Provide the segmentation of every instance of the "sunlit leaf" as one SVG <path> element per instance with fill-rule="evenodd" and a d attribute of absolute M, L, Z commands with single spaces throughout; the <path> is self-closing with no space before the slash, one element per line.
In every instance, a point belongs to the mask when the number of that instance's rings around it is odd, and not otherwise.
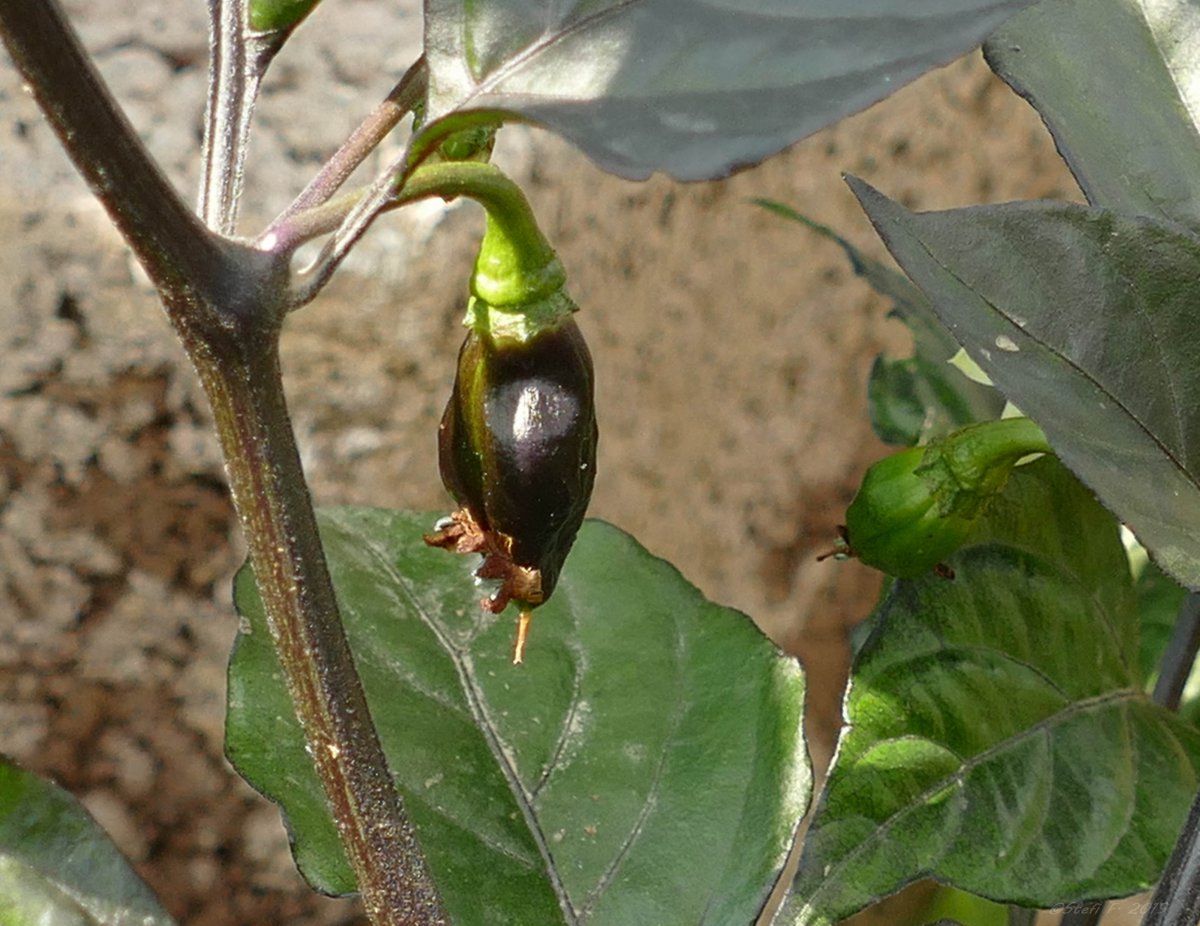
<path fill-rule="evenodd" d="M 714 178 L 762 160 L 793 142 L 883 98 L 931 68 L 945 64 L 976 46 L 1011 13 L 1027 5 L 1029 0 L 863 0 L 849 5 L 838 0 L 490 0 L 426 0 L 426 50 L 430 71 L 429 121 L 481 119 L 496 111 L 539 123 L 567 137 L 607 170 L 638 180 L 659 169 L 679 179 Z"/>
<path fill-rule="evenodd" d="M 745 616 L 709 603 L 673 569 L 612 527 L 593 521 L 584 526 L 553 599 L 537 611 L 524 665 L 511 665 L 512 618 L 482 612 L 466 559 L 424 546 L 421 537 L 434 518 L 377 510 L 339 509 L 324 513 L 322 534 L 352 647 L 389 761 L 454 922 L 477 924 L 727 924 L 752 922 L 780 865 L 808 793 L 808 773 L 799 731 L 803 679 L 795 662 L 781 655 Z M 248 622 L 231 665 L 227 751 L 244 776 L 285 808 L 301 869 L 316 888 L 337 893 L 354 887 L 282 684 L 249 571 L 243 570 L 236 589 L 239 608 Z"/>

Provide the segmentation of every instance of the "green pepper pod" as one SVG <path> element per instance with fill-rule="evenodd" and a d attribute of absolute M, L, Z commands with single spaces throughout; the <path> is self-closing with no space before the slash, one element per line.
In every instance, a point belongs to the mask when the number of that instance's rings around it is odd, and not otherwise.
<path fill-rule="evenodd" d="M 848 545 L 848 555 L 855 556 L 865 563 L 897 577 L 912 578 L 929 571 L 957 549 L 968 537 L 976 519 L 954 514 L 941 515 L 927 484 L 916 472 L 924 457 L 926 448 L 916 447 L 879 460 L 868 469 L 859 490 L 846 513 L 845 540 Z"/>
<path fill-rule="evenodd" d="M 966 542 L 990 500 L 998 496 L 1021 457 L 1051 450 L 1037 426 L 1027 418 L 1011 418 L 968 426 L 924 447 L 914 447 L 878 461 L 868 469 L 858 492 L 847 511 L 843 553 L 899 578 L 914 578 L 942 565 L 943 561 Z"/>

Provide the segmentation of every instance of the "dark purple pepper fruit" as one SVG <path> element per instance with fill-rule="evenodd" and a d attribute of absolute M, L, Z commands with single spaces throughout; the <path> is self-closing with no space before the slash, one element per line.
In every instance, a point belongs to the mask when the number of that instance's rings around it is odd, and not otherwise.
<path fill-rule="evenodd" d="M 538 228 L 526 199 L 509 183 L 501 183 L 493 168 L 479 168 L 479 194 L 487 212 L 487 225 L 472 275 L 465 324 L 469 330 L 459 354 L 454 387 L 439 430 L 439 464 L 443 482 L 460 507 L 426 542 L 462 553 L 482 553 L 477 577 L 499 580 L 499 588 L 482 605 L 497 614 L 513 601 L 520 607 L 514 662 L 521 662 L 532 609 L 550 598 L 585 514 L 594 484 L 597 440 L 591 355 L 572 316 L 578 309 L 565 291 L 565 269 Z"/>
<path fill-rule="evenodd" d="M 432 544 L 485 555 L 478 576 L 502 580 L 500 589 L 483 604 L 497 614 L 512 600 L 525 609 L 544 603 L 553 592 L 566 557 L 582 524 L 594 484 L 597 440 L 591 355 L 578 327 L 568 314 L 555 325 L 541 330 L 523 342 L 470 330 L 460 350 L 455 384 L 439 429 L 439 463 L 443 482 L 461 508 L 451 526 L 427 538 Z"/>

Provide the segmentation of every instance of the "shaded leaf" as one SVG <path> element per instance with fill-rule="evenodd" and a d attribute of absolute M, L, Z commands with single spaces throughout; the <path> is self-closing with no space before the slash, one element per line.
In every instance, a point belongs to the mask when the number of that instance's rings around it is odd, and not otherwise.
<path fill-rule="evenodd" d="M 914 355 L 907 358 L 878 357 L 873 364 L 868 385 L 869 408 L 873 427 L 881 441 L 910 447 L 974 422 L 999 418 L 1005 402 L 994 388 L 969 380 L 949 362 L 961 348 L 935 314 L 924 294 L 904 275 L 869 257 L 833 230 L 780 203 L 759 198 L 753 202 L 781 216 L 797 222 L 837 244 L 844 251 L 854 272 L 878 293 L 894 301 L 889 316 L 903 321 L 914 335 Z"/>
<path fill-rule="evenodd" d="M 1044 908 L 1087 897 L 1127 895 L 1156 881 L 1197 787 L 1200 733 L 1149 701 L 1138 679 L 1137 612 L 1132 582 L 1115 521 L 1056 460 L 1047 457 L 1018 469 L 973 540 L 951 559 L 955 581 L 933 576 L 895 583 L 869 641 L 856 660 L 846 704 L 847 722 L 782 922 L 829 924 L 916 878 L 928 876 L 997 901 Z"/>
<path fill-rule="evenodd" d="M 1021 203 L 915 214 L 863 183 L 852 179 L 852 187 L 897 260 L 930 297 L 940 317 L 998 387 L 1017 406 L 1040 425 L 1059 455 L 1133 531 L 1162 569 L 1190 588 L 1200 587 L 1200 420 L 1200 380 L 1194 360 L 1200 350 L 1200 328 L 1195 319 L 1195 288 L 1200 259 L 1200 240 L 1177 225 L 1065 203 Z"/>
<path fill-rule="evenodd" d="M 96 822 L 73 796 L 50 782 L 0 758 L 0 922 L 10 926 L 134 926 L 169 926 L 174 922 Z"/>
<path fill-rule="evenodd" d="M 1091 203 L 1131 214 L 1143 214 L 1194 224 L 1200 221 L 1200 138 L 1195 115 L 1200 108 L 1200 7 L 1190 0 L 1059 0 L 1038 4 L 1010 20 L 985 44 L 985 55 L 996 73 L 1036 107 L 1052 132 L 1060 150 Z"/>
<path fill-rule="evenodd" d="M 608 525 L 592 521 L 583 528 L 552 601 L 537 610 L 524 666 L 510 665 L 513 620 L 481 611 L 468 560 L 428 548 L 420 539 L 432 516 L 337 508 L 322 515 L 322 534 L 350 640 L 384 747 L 452 919 L 464 923 L 712 924 L 747 923 L 754 918 L 780 865 L 808 793 L 808 773 L 799 732 L 803 680 L 795 662 L 782 656 L 745 616 L 708 603 L 669 566 Z M 283 688 L 250 574 L 244 569 L 237 584 L 237 604 L 249 623 L 231 662 L 227 751 L 244 776 L 285 808 L 302 872 L 320 890 L 339 892 L 354 888 Z"/>
<path fill-rule="evenodd" d="M 429 123 L 455 115 L 460 119 L 483 119 L 487 112 L 507 114 L 539 123 L 568 138 L 605 169 L 638 180 L 659 169 L 683 181 L 713 178 L 761 161 L 789 144 L 883 98 L 931 68 L 948 62 L 974 47 L 1011 13 L 1027 5 L 1029 0 L 868 0 L 851 5 L 827 0 L 491 0 L 426 0 L 426 53 L 430 67 Z"/>
<path fill-rule="evenodd" d="M 1186 590 L 1160 570 L 1153 562 L 1145 564 L 1137 578 L 1136 584 L 1141 622 L 1140 639 L 1140 664 L 1143 680 L 1152 681 L 1171 638 L 1175 623 L 1187 594 Z"/>

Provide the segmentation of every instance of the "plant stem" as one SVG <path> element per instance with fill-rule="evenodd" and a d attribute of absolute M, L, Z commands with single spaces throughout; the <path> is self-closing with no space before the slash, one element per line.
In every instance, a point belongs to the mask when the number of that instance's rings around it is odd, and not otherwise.
<path fill-rule="evenodd" d="M 1105 902 L 1100 901 L 1074 903 L 1071 909 L 1064 912 L 1060 920 L 1059 926 L 1096 926 L 1099 922 L 1105 908 Z"/>
<path fill-rule="evenodd" d="M 406 817 L 372 724 L 367 703 L 345 638 L 284 400 L 275 337 L 265 337 L 241 344 L 235 358 L 226 353 L 216 359 L 200 351 L 196 366 L 212 406 L 225 455 L 234 502 L 244 522 L 254 570 L 277 650 L 316 768 L 325 788 L 368 913 L 374 924 L 435 924 L 447 922 L 414 833 Z"/>
<path fill-rule="evenodd" d="M 1188 678 L 1193 667 L 1200 645 L 1200 594 L 1194 592 L 1187 595 L 1173 628 L 1172 637 L 1160 662 L 1159 673 L 1153 693 L 1153 701 L 1172 710 L 1177 710 Z"/>
<path fill-rule="evenodd" d="M 1007 915 L 1007 922 L 1008 926 L 1034 926 L 1037 915 L 1037 911 L 1033 909 L 1009 905 Z"/>
<path fill-rule="evenodd" d="M 485 207 L 490 220 L 501 223 L 511 238 L 529 243 L 540 242 L 542 262 L 554 260 L 554 252 L 540 230 L 527 198 L 521 188 L 494 165 L 475 161 L 451 161 L 422 165 L 411 174 L 397 193 L 380 196 L 377 182 L 365 193 L 349 194 L 316 208 L 298 213 L 279 227 L 277 244 L 287 240 L 296 244 L 336 226 L 340 234 L 369 208 L 367 202 L 382 202 L 374 210 L 374 214 L 427 198 L 439 197 L 448 201 L 461 196 L 472 198 Z M 335 237 L 299 276 L 296 290 L 289 303 L 290 310 L 302 307 L 314 298 L 344 256 L 342 249 L 346 239 Z M 364 224 L 358 234 L 366 230 Z"/>
<path fill-rule="evenodd" d="M 1200 794 L 1198 792 L 1177 843 L 1155 890 L 1142 926 L 1170 926 L 1200 922 Z M 1174 627 L 1172 638 L 1160 664 L 1160 672 L 1154 693 L 1154 701 L 1176 709 L 1200 646 L 1200 593 L 1191 592 L 1185 599 Z"/>
<path fill-rule="evenodd" d="M 373 923 L 394 926 L 445 923 L 446 919 L 390 775 L 343 632 L 285 404 L 278 362 L 278 344 L 286 286 L 286 257 L 246 247 L 213 234 L 198 221 L 161 174 L 93 68 L 55 0 L 0 0 L 0 34 L 71 158 L 106 208 L 159 290 L 165 310 L 196 369 L 213 408 L 238 515 L 246 535 L 273 638 L 296 711 Z"/>
<path fill-rule="evenodd" d="M 360 124 L 346 141 L 313 178 L 297 198 L 268 227 L 262 238 L 273 236 L 277 247 L 291 250 L 281 237 L 281 226 L 285 226 L 297 213 L 317 207 L 327 202 L 353 172 L 409 112 L 422 101 L 426 91 L 428 75 L 426 62 L 422 55 L 409 69 L 381 104 Z"/>
<path fill-rule="evenodd" d="M 1200 794 L 1198 794 L 1170 859 L 1155 891 L 1142 926 L 1178 926 L 1200 922 Z"/>
<path fill-rule="evenodd" d="M 207 226 L 222 235 L 234 235 L 244 182 L 244 166 L 255 105 L 267 69 L 286 39 L 289 31 L 267 34 L 247 32 L 247 0 L 208 0 L 210 19 L 210 62 L 198 211 Z"/>
<path fill-rule="evenodd" d="M 207 226 L 217 232 L 226 235 L 233 233 L 242 182 L 249 119 L 257 91 L 257 82 L 250 78 L 243 24 L 246 20 L 246 0 L 208 0 L 210 23 L 210 61 L 198 211 Z"/>

